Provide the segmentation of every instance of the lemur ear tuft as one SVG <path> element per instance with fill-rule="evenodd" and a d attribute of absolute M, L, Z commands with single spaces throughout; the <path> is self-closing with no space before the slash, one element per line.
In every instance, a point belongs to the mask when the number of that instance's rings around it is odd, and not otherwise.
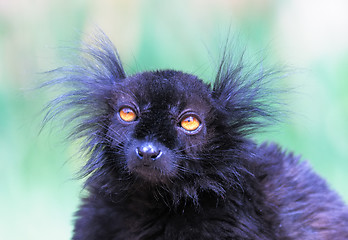
<path fill-rule="evenodd" d="M 283 76 L 283 71 L 264 70 L 262 60 L 253 65 L 245 64 L 245 50 L 237 57 L 231 54 L 227 47 L 225 47 L 212 88 L 212 96 L 220 110 L 224 112 L 227 116 L 230 126 L 243 135 L 246 135 L 260 129 L 271 122 L 277 120 L 275 112 L 279 101 L 275 99 L 279 95 L 277 90 L 272 86 L 275 81 Z"/>
<path fill-rule="evenodd" d="M 114 111 L 113 106 L 113 96 L 117 83 L 121 82 L 126 76 L 119 56 L 115 47 L 104 33 L 100 32 L 93 38 L 93 41 L 86 44 L 79 50 L 80 56 L 75 63 L 64 67 L 58 68 L 47 73 L 51 80 L 41 85 L 41 87 L 51 87 L 59 91 L 58 95 L 45 107 L 46 114 L 43 121 L 43 127 L 53 119 L 58 119 L 63 130 L 68 127 L 69 137 L 74 139 L 83 138 L 82 152 L 94 154 L 96 159 L 100 156 L 98 150 L 102 151 L 101 146 L 105 140 L 105 136 Z"/>
<path fill-rule="evenodd" d="M 89 68 L 93 69 L 94 72 L 106 77 L 111 80 L 123 79 L 126 78 L 126 74 L 124 70 L 118 53 L 115 47 L 108 37 L 100 30 L 99 30 L 95 36 L 90 38 L 90 42 L 84 45 L 81 50 L 83 57 L 83 64 Z"/>

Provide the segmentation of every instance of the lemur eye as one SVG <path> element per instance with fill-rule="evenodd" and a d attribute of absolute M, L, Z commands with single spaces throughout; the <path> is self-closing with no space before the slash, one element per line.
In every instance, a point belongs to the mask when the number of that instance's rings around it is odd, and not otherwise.
<path fill-rule="evenodd" d="M 122 120 L 126 122 L 131 122 L 135 120 L 137 116 L 134 110 L 129 107 L 124 107 L 119 110 L 119 115 Z"/>
<path fill-rule="evenodd" d="M 191 132 L 197 130 L 200 126 L 201 124 L 197 117 L 196 117 L 192 115 L 188 115 L 181 120 L 180 124 L 182 128 L 186 130 Z"/>

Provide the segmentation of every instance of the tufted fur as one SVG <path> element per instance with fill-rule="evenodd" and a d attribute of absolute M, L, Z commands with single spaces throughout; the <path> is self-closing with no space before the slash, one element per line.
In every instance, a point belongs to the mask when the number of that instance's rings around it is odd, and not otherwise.
<path fill-rule="evenodd" d="M 274 144 L 257 145 L 247 137 L 274 117 L 264 100 L 268 92 L 264 84 L 277 74 L 273 72 L 255 73 L 243 65 L 242 59 L 234 63 L 226 52 L 211 86 L 195 76 L 178 71 L 168 70 L 144 72 L 127 77 L 115 48 L 105 36 L 99 36 L 97 43 L 84 49 L 80 64 L 55 70 L 60 76 L 45 85 L 65 87 L 65 93 L 49 103 L 45 122 L 60 116 L 73 129 L 70 138 L 83 138 L 82 151 L 87 159 L 85 166 L 81 170 L 81 176 L 86 177 L 85 186 L 89 193 L 76 214 L 76 221 L 73 240 L 158 239 L 299 239 L 333 240 L 348 239 L 348 209 L 336 194 L 328 188 L 324 180 L 315 174 L 305 162 L 300 162 L 300 158 L 287 153 Z M 144 142 L 159 150 L 162 155 L 154 162 L 143 164 L 136 151 Z M 196 132 L 188 132 L 179 125 L 186 113 L 192 114 L 200 120 L 201 126 Z M 118 113 L 123 106 L 131 107 L 137 114 L 137 119 L 130 123 L 122 121 Z"/>

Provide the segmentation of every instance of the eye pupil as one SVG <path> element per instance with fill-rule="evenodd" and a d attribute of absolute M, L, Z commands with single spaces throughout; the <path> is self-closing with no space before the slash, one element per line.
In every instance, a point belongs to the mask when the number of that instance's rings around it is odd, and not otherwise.
<path fill-rule="evenodd" d="M 135 111 L 128 107 L 123 107 L 125 108 L 121 108 L 119 112 L 119 115 L 122 120 L 128 122 L 134 121 L 136 118 L 136 116 Z"/>

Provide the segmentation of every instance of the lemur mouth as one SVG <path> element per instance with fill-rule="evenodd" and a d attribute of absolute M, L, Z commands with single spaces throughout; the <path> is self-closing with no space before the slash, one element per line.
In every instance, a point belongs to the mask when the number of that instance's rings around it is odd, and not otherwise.
<path fill-rule="evenodd" d="M 169 176 L 163 171 L 160 169 L 156 167 L 149 165 L 143 164 L 145 165 L 140 166 L 136 166 L 130 171 L 134 174 L 135 174 L 143 180 L 155 183 L 160 182 L 165 182 L 167 181 Z"/>

